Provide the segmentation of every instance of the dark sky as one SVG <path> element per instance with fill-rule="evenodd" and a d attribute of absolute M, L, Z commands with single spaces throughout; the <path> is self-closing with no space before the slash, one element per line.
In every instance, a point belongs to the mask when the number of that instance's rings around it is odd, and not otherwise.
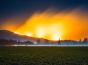
<path fill-rule="evenodd" d="M 21 17 L 21 20 L 25 20 L 25 18 L 26 18 L 32 14 L 34 12 L 38 11 L 42 11 L 46 10 L 50 8 L 53 8 L 59 11 L 62 11 L 67 9 L 71 10 L 78 7 L 82 7 L 84 9 L 82 10 L 88 11 L 88 0 L 0 0 L 0 25 L 3 24 L 4 21 L 10 18 L 17 18 L 18 17 L 20 21 L 20 19 Z"/>
<path fill-rule="evenodd" d="M 29 13 L 30 14 L 35 11 L 41 11 L 45 10 L 49 8 L 54 8 L 59 10 L 72 9 L 80 6 L 86 9 L 88 9 L 88 0 L 0 0 L 0 18 L 6 18 L 14 16 L 12 17 L 16 16 L 20 16 L 18 15 L 22 16 L 19 14 L 25 15 L 23 14 L 28 14 Z"/>

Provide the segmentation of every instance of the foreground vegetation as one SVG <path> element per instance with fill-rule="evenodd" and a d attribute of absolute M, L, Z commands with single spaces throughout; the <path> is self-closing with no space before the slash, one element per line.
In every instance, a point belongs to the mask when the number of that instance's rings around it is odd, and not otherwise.
<path fill-rule="evenodd" d="M 88 65 L 88 47 L 0 47 L 0 65 Z"/>

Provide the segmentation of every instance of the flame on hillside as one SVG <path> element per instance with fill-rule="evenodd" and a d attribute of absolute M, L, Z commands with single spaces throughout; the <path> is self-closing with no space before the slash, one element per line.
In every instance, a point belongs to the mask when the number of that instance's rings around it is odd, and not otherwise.
<path fill-rule="evenodd" d="M 66 12 L 57 12 L 57 13 L 53 11 L 37 12 L 36 12 L 30 17 L 24 22 L 26 23 L 24 23 L 15 30 L 11 29 L 10 30 L 16 33 L 21 35 L 25 35 L 33 37 L 42 38 L 50 40 L 55 40 L 64 39 L 68 39 L 77 40 L 86 36 L 88 36 L 88 26 L 87 28 L 88 22 L 87 23 L 88 19 L 87 18 L 88 16 L 86 16 L 82 14 L 77 10 L 72 10 L 74 11 Z M 84 33 L 85 31 L 85 35 Z"/>

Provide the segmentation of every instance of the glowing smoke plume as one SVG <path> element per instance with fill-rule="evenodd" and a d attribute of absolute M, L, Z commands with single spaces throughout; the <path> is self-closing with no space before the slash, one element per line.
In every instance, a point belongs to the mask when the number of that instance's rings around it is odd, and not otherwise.
<path fill-rule="evenodd" d="M 36 12 L 33 14 L 32 15 L 29 19 L 26 20 L 24 24 L 18 27 L 17 29 L 18 30 L 12 31 L 17 33 L 17 34 L 30 36 L 33 37 L 43 38 L 51 40 L 58 40 L 60 37 L 60 39 L 64 39 L 79 40 L 80 38 L 87 37 L 88 37 L 88 27 L 87 29 L 88 22 L 88 18 L 87 20 L 88 14 L 86 17 L 85 14 L 81 12 L 82 11 L 76 9 L 76 10 L 71 11 L 69 12 L 65 12 L 67 11 L 55 13 L 54 11 L 50 11 L 40 12 L 41 13 L 37 12 Z"/>

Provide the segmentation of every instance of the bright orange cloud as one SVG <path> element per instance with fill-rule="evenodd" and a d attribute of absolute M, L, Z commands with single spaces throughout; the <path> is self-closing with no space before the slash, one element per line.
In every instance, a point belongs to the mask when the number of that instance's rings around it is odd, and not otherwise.
<path fill-rule="evenodd" d="M 51 40 L 56 40 L 60 39 L 58 38 L 63 39 L 78 40 L 85 37 L 88 37 L 88 26 L 87 28 L 88 24 L 88 20 L 87 18 L 88 16 L 87 16 L 79 11 L 80 10 L 73 10 L 73 11 L 66 13 L 68 12 L 60 12 L 56 13 L 53 11 L 46 11 L 41 13 L 37 13 L 37 12 L 33 14 L 30 18 L 26 20 L 24 24 L 17 28 L 18 29 L 12 32 L 16 32 L 21 35 L 25 35 L 33 37 L 43 38 Z"/>

